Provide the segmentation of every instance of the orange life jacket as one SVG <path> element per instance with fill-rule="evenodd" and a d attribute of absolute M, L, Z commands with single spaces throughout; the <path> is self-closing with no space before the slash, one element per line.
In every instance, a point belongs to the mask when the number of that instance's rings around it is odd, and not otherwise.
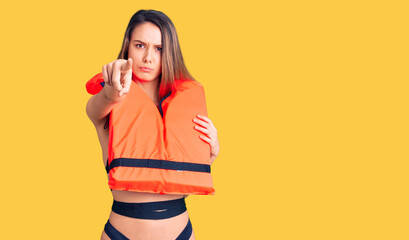
<path fill-rule="evenodd" d="M 171 92 L 160 101 L 159 110 L 151 99 L 135 81 L 137 77 L 133 74 L 130 90 L 124 100 L 113 107 L 110 113 L 109 124 L 108 166 L 109 178 L 108 184 L 111 189 L 141 192 L 146 192 L 166 194 L 190 194 L 213 195 L 215 192 L 210 171 L 210 145 L 198 137 L 203 134 L 194 129 L 195 124 L 192 120 L 198 115 L 207 116 L 204 90 L 202 85 L 197 81 L 183 80 L 176 80 L 174 84 L 176 91 Z M 87 82 L 86 87 L 89 94 L 96 94 L 104 87 L 104 81 L 101 72 Z"/>

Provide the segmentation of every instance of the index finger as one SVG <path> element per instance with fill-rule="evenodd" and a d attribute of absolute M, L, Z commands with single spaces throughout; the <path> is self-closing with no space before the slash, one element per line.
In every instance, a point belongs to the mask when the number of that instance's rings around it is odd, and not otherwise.
<path fill-rule="evenodd" d="M 197 115 L 197 117 L 204 120 L 212 126 L 214 127 L 214 125 L 212 121 L 207 117 L 202 115 Z"/>
<path fill-rule="evenodd" d="M 128 58 L 128 59 L 125 64 L 124 63 L 121 67 L 121 71 L 123 72 L 127 72 L 132 69 L 132 66 L 133 62 L 132 58 Z"/>

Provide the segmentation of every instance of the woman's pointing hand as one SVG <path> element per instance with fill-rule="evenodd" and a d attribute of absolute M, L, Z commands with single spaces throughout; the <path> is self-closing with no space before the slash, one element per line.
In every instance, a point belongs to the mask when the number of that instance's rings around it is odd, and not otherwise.
<path fill-rule="evenodd" d="M 103 66 L 102 71 L 103 76 L 105 84 L 104 89 L 107 99 L 111 101 L 118 102 L 122 101 L 122 100 L 129 91 L 132 79 L 132 68 L 133 62 L 131 58 L 127 59 L 129 60 L 119 59 L 114 61 Z"/>

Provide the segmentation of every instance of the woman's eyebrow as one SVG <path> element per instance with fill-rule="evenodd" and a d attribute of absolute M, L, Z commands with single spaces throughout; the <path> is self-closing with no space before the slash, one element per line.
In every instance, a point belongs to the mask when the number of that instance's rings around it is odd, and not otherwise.
<path fill-rule="evenodd" d="M 140 42 L 144 44 L 146 44 L 146 43 L 140 40 L 135 40 L 132 42 Z M 162 44 L 153 44 L 156 46 L 162 46 Z"/>

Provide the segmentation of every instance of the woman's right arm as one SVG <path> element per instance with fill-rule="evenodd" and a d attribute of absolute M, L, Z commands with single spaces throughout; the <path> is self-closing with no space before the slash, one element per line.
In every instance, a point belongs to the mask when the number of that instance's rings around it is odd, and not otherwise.
<path fill-rule="evenodd" d="M 104 124 L 107 116 L 110 112 L 115 104 L 117 104 L 117 102 L 112 100 L 108 98 L 105 91 L 105 87 L 97 94 L 92 96 L 88 101 L 86 107 L 86 112 L 91 121 L 93 122 L 95 126 L 100 126 L 98 125 Z"/>

